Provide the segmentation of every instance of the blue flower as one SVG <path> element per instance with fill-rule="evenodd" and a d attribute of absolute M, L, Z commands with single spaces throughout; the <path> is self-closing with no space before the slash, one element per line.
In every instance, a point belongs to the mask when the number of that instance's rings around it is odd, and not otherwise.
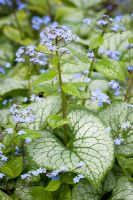
<path fill-rule="evenodd" d="M 114 144 L 119 146 L 120 145 L 123 143 L 123 139 L 120 137 L 119 137 L 114 140 Z"/>
<path fill-rule="evenodd" d="M 32 140 L 32 139 L 28 137 L 28 138 L 25 139 L 25 141 L 27 144 L 31 142 Z"/>
<path fill-rule="evenodd" d="M 81 174 L 80 174 L 78 175 L 77 176 L 73 178 L 74 183 L 78 183 L 80 180 L 81 179 L 85 177 Z"/>
<path fill-rule="evenodd" d="M 9 134 L 12 134 L 13 132 L 13 128 L 8 128 L 4 130 Z"/>
<path fill-rule="evenodd" d="M 0 179 L 1 179 L 6 175 L 4 173 L 0 173 Z"/>
<path fill-rule="evenodd" d="M 108 22 L 102 19 L 99 20 L 95 23 L 99 26 L 105 26 L 109 23 Z"/>
<path fill-rule="evenodd" d="M 84 18 L 86 19 L 83 19 L 83 23 L 89 25 L 90 25 L 91 21 L 92 20 L 88 18 Z"/>
<path fill-rule="evenodd" d="M 128 70 L 129 72 L 133 72 L 133 66 L 128 66 Z"/>
<path fill-rule="evenodd" d="M 130 122 L 124 122 L 121 126 L 121 128 L 127 130 L 125 129 L 131 128 L 131 126 Z"/>
<path fill-rule="evenodd" d="M 101 106 L 103 106 L 103 103 L 107 103 L 110 104 L 110 100 L 108 96 L 100 91 L 101 90 L 97 88 L 97 90 L 96 88 L 93 92 L 92 90 L 91 97 L 91 99 L 94 103 L 94 101 L 98 101 L 98 105 Z"/>

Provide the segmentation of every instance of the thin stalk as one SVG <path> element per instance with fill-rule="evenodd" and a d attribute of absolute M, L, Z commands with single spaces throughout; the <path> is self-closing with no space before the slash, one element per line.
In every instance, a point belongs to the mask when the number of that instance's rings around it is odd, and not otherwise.
<path fill-rule="evenodd" d="M 90 67 L 90 69 L 87 77 L 90 78 L 91 76 L 92 71 L 93 69 L 95 57 L 92 59 L 92 61 Z M 88 86 L 89 88 L 88 84 L 85 88 L 85 92 L 89 91 L 88 90 Z M 85 104 L 85 100 L 86 102 L 85 98 L 82 103 L 83 107 Z"/>
<path fill-rule="evenodd" d="M 60 59 L 57 65 L 58 75 L 59 80 L 59 84 L 61 92 L 62 102 L 62 117 L 65 118 L 67 117 L 67 99 L 66 95 L 62 89 L 63 81 L 62 82 L 61 70 Z M 64 143 L 67 144 L 68 138 L 67 129 L 67 125 L 63 125 L 64 133 Z M 56 55 L 59 59 L 59 55 L 57 50 L 56 53 Z"/>
<path fill-rule="evenodd" d="M 129 102 L 131 94 L 131 93 L 133 86 L 133 73 L 132 71 L 131 77 L 128 82 L 128 85 L 127 90 L 125 96 L 124 101 Z"/>

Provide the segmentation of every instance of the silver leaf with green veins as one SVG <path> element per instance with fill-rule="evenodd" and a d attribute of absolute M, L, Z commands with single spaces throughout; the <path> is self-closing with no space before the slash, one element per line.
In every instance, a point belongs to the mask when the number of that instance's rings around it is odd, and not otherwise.
<path fill-rule="evenodd" d="M 29 106 L 27 106 L 31 108 L 35 116 L 35 121 L 32 123 L 27 126 L 31 129 L 39 130 L 43 128 L 45 124 L 46 119 L 49 115 L 56 114 L 61 108 L 61 100 L 60 98 L 56 96 L 51 96 L 53 97 L 48 97 L 45 99 L 39 100 L 41 101 L 34 102 Z"/>
<path fill-rule="evenodd" d="M 112 131 L 114 137 L 116 137 L 120 132 L 121 134 L 120 126 L 124 123 L 128 121 L 131 124 L 133 124 L 133 110 L 130 106 L 129 104 L 125 103 L 115 103 L 111 105 L 107 107 L 107 108 L 100 112 L 99 116 L 101 120 L 105 125 L 106 127 L 110 127 Z M 117 153 L 121 153 L 127 156 L 132 156 L 133 154 L 133 132 L 131 129 L 128 133 L 127 137 L 127 141 L 123 144 L 117 147 Z"/>
<path fill-rule="evenodd" d="M 113 147 L 113 143 L 110 137 L 105 132 L 105 128 L 102 124 L 99 119 L 86 111 L 80 110 L 76 110 L 71 112 L 68 116 L 69 121 L 71 126 L 73 130 L 72 136 L 73 140 L 73 144 L 71 149 L 66 148 L 52 133 L 44 131 L 42 138 L 35 140 L 30 144 L 28 146 L 29 155 L 31 156 L 36 163 L 49 169 L 58 169 L 64 166 L 68 167 L 71 172 L 82 174 L 96 187 L 98 188 L 105 175 L 110 169 L 112 165 L 113 161 L 113 154 L 114 150 Z M 82 161 L 86 164 L 81 168 L 77 168 L 77 166 L 80 161 Z"/>

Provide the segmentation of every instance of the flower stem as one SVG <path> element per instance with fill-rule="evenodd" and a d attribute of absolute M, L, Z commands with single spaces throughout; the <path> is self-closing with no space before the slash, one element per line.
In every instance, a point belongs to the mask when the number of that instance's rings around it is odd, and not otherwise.
<path fill-rule="evenodd" d="M 61 69 L 60 60 L 59 60 L 57 66 L 58 73 L 59 83 L 60 88 L 61 92 L 62 102 L 62 117 L 63 119 L 67 117 L 67 99 L 66 95 L 62 89 L 63 81 L 62 82 Z M 65 146 L 67 144 L 68 140 L 67 125 L 63 125 L 64 133 L 64 140 Z M 59 54 L 57 50 L 56 52 L 56 56 L 59 58 Z"/>
<path fill-rule="evenodd" d="M 129 102 L 132 88 L 133 88 L 133 73 L 132 71 L 131 77 L 128 82 L 128 85 L 127 90 L 125 96 L 124 101 Z"/>
<path fill-rule="evenodd" d="M 92 61 L 90 67 L 89 72 L 87 77 L 90 78 L 91 76 L 92 71 L 93 69 L 95 57 L 92 59 Z M 89 91 L 88 90 L 88 86 L 89 88 L 88 84 L 85 88 L 85 92 Z M 86 100 L 84 99 L 82 103 L 83 107 L 85 104 Z"/>

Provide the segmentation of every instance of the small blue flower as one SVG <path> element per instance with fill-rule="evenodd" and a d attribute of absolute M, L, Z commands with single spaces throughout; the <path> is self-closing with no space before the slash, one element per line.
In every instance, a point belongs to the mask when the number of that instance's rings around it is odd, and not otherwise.
<path fill-rule="evenodd" d="M 119 137 L 114 140 L 114 144 L 118 146 L 122 144 L 123 143 L 123 139 L 120 137 Z"/>
<path fill-rule="evenodd" d="M 133 66 L 128 66 L 128 70 L 129 72 L 133 72 Z"/>
<path fill-rule="evenodd" d="M 89 25 L 90 25 L 91 21 L 92 20 L 88 18 L 84 18 L 86 19 L 83 19 L 83 23 Z"/>
<path fill-rule="evenodd" d="M 25 141 L 27 144 L 31 142 L 33 140 L 30 138 L 26 138 Z"/>
<path fill-rule="evenodd" d="M 22 135 L 26 134 L 26 132 L 22 130 L 20 130 L 19 132 L 18 130 L 18 135 Z"/>
<path fill-rule="evenodd" d="M 6 175 L 4 173 L 0 173 L 0 179 L 1 179 Z"/>
<path fill-rule="evenodd" d="M 102 19 L 101 19 L 97 21 L 97 25 L 100 26 L 105 26 L 109 23 L 108 22 Z"/>
<path fill-rule="evenodd" d="M 8 128 L 5 130 L 8 134 L 12 134 L 13 132 L 13 128 Z"/>
<path fill-rule="evenodd" d="M 131 126 L 130 122 L 124 122 L 121 126 L 121 128 L 127 130 L 125 129 L 131 128 Z"/>
<path fill-rule="evenodd" d="M 80 174 L 78 175 L 77 176 L 73 178 L 74 183 L 78 183 L 80 180 L 81 179 L 85 177 L 81 174 Z"/>

